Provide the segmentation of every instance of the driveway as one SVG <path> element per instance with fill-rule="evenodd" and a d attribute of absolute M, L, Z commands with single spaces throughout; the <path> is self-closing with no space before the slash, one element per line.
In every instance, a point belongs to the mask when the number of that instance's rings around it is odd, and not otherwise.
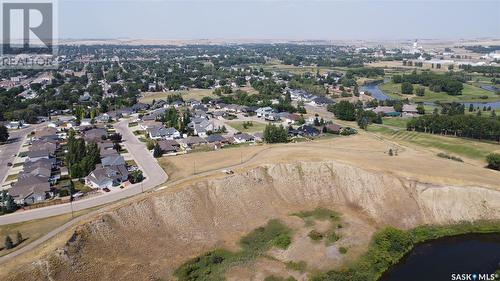
<path fill-rule="evenodd" d="M 105 204 L 135 195 L 155 187 L 163 183 L 169 178 L 156 160 L 146 148 L 146 146 L 138 140 L 128 128 L 128 120 L 118 122 L 114 126 L 116 131 L 122 135 L 124 141 L 123 143 L 128 151 L 133 157 L 138 166 L 143 172 L 146 179 L 141 183 L 130 185 L 125 188 L 94 197 L 73 202 L 72 206 L 68 203 L 50 206 L 26 211 L 19 211 L 11 214 L 0 216 L 0 225 L 10 224 L 25 221 L 69 213 L 72 211 L 77 211 Z"/>

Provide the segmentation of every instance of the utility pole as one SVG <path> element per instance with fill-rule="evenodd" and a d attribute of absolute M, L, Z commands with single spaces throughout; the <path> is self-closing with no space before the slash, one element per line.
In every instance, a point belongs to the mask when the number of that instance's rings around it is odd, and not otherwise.
<path fill-rule="evenodd" d="M 193 175 L 197 174 L 196 173 L 196 169 L 195 160 L 193 160 Z"/>

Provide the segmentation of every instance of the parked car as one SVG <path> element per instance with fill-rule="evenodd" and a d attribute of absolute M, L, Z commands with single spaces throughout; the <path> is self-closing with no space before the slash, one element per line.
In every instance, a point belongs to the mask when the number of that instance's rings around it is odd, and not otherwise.
<path fill-rule="evenodd" d="M 103 191 L 108 192 L 110 192 L 110 189 L 106 187 L 107 188 L 103 188 Z"/>
<path fill-rule="evenodd" d="M 233 171 L 229 169 L 226 169 L 222 170 L 223 173 L 228 174 L 234 174 L 234 171 Z"/>
<path fill-rule="evenodd" d="M 13 165 L 10 161 L 9 163 L 8 161 L 7 166 L 9 166 L 9 167 Z"/>

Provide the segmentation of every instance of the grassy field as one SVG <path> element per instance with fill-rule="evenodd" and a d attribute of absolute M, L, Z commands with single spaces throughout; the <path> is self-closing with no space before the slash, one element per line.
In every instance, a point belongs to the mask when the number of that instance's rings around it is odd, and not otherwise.
<path fill-rule="evenodd" d="M 7 234 L 11 237 L 14 242 L 16 242 L 16 234 L 18 230 L 26 240 L 21 244 L 19 246 L 9 250 L 0 250 L 0 257 L 27 245 L 48 233 L 52 230 L 64 224 L 72 219 L 71 213 L 68 214 L 60 215 L 47 218 L 34 220 L 12 224 L 0 226 L 0 239 L 2 239 L 2 244 Z M 74 216 L 77 217 L 88 213 L 98 208 L 97 206 L 96 208 L 92 208 L 74 212 Z"/>
<path fill-rule="evenodd" d="M 443 92 L 435 92 L 431 91 L 428 87 L 425 87 L 425 96 L 421 97 L 414 95 L 405 95 L 401 94 L 401 84 L 396 84 L 392 82 L 388 82 L 379 85 L 380 89 L 387 95 L 394 99 L 403 99 L 408 98 L 414 102 L 434 102 L 438 101 L 445 102 L 492 102 L 500 100 L 500 96 L 496 95 L 493 93 L 471 85 L 467 84 L 463 84 L 464 88 L 461 95 L 457 96 L 451 96 Z M 479 96 L 488 96 L 488 99 L 480 99 Z M 414 83 L 414 89 L 421 86 Z"/>
<path fill-rule="evenodd" d="M 262 65 L 263 64 L 255 64 L 251 66 L 258 69 L 262 67 L 266 71 L 279 71 L 290 72 L 296 74 L 303 74 L 308 72 L 311 73 L 315 73 L 318 71 L 322 74 L 333 71 L 344 72 L 348 69 L 347 68 L 337 67 L 323 67 L 303 66 L 285 65 L 278 61 L 273 62 Z"/>
<path fill-rule="evenodd" d="M 383 120 L 383 124 L 386 125 L 393 127 L 401 128 L 406 129 L 406 124 L 408 120 L 409 119 L 403 118 L 396 118 L 384 117 Z"/>
<path fill-rule="evenodd" d="M 500 145 L 490 142 L 473 140 L 461 138 L 452 137 L 416 132 L 407 131 L 403 129 L 397 130 L 392 129 L 383 125 L 373 125 L 368 127 L 368 131 L 380 133 L 396 141 L 406 142 L 429 148 L 430 148 L 465 157 L 476 160 L 484 161 L 485 157 L 490 153 L 500 151 Z"/>
<path fill-rule="evenodd" d="M 251 121 L 250 121 L 252 125 L 245 128 L 243 124 L 246 123 L 243 121 L 230 121 L 225 123 L 228 124 L 228 125 L 241 132 L 247 132 L 245 133 L 252 132 L 261 132 L 265 129 L 266 125 L 267 124 Z"/>
<path fill-rule="evenodd" d="M 187 91 L 165 92 L 146 92 L 142 94 L 142 96 L 139 100 L 139 102 L 146 103 L 150 103 L 154 100 L 165 99 L 170 95 L 175 94 L 181 94 L 184 100 L 194 99 L 197 100 L 201 100 L 203 97 L 208 96 L 213 98 L 217 98 L 213 93 L 213 89 L 191 89 Z"/>

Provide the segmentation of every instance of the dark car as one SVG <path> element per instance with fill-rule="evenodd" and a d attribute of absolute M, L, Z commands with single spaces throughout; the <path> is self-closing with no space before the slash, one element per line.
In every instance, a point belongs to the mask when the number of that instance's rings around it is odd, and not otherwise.
<path fill-rule="evenodd" d="M 110 192 L 110 189 L 108 188 L 103 188 L 103 191 L 108 192 Z"/>
<path fill-rule="evenodd" d="M 13 165 L 10 161 L 9 163 L 8 161 L 7 166 L 9 166 L 9 167 Z"/>

